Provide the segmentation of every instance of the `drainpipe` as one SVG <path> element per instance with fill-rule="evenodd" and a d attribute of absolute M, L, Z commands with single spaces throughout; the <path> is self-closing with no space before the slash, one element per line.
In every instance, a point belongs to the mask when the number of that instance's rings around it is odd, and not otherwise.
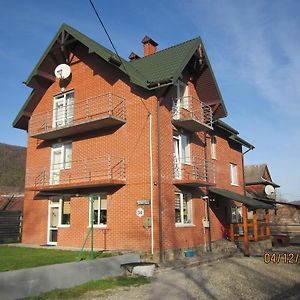
<path fill-rule="evenodd" d="M 246 206 L 244 205 L 243 204 L 242 209 L 243 222 L 244 240 L 244 256 L 250 257 L 249 256 L 249 249 L 248 230 L 248 210 Z M 243 183 L 244 187 L 243 188 L 244 192 L 244 196 L 246 196 L 245 179 L 244 159 L 244 155 L 249 152 L 249 151 L 254 149 L 254 147 L 250 147 L 249 149 L 244 152 L 242 152 L 242 159 L 243 177 Z"/>
<path fill-rule="evenodd" d="M 207 229 L 208 236 L 207 237 L 207 251 L 210 252 L 212 251 L 211 242 L 211 228 L 210 215 L 209 196 L 209 191 L 207 186 L 206 189 L 206 194 L 207 196 L 205 208 L 206 208 L 206 216 L 208 223 L 209 221 L 209 226 Z M 204 133 L 204 153 L 205 163 L 207 175 L 208 176 L 208 167 L 206 164 L 208 155 L 207 154 L 207 142 L 206 140 L 207 136 L 205 132 Z M 208 178 L 209 180 L 209 177 L 207 177 Z"/>
<path fill-rule="evenodd" d="M 149 113 L 149 145 L 150 163 L 150 202 L 151 208 L 150 206 L 151 214 L 151 253 L 153 256 L 154 252 L 154 237 L 153 218 L 153 166 L 152 147 L 152 115 L 153 114 Z"/>
<path fill-rule="evenodd" d="M 158 98 L 157 103 L 157 141 L 158 161 L 158 199 L 159 219 L 159 254 L 160 262 L 163 262 L 163 239 L 162 218 L 162 202 L 161 181 L 161 153 L 160 132 L 160 101 Z"/>

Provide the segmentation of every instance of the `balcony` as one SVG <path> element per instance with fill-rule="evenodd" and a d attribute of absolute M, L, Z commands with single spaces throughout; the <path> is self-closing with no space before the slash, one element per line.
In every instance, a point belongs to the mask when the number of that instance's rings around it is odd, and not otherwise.
<path fill-rule="evenodd" d="M 124 185 L 126 180 L 125 173 L 125 159 L 108 156 L 97 157 L 97 158 L 72 161 L 53 165 L 49 168 L 31 170 L 27 170 L 26 175 L 26 188 L 29 190 L 43 192 L 60 192 L 70 190 L 82 189 L 103 186 L 113 186 Z"/>
<path fill-rule="evenodd" d="M 180 127 L 188 131 L 197 132 L 202 131 L 206 132 L 213 129 L 212 125 L 213 117 L 212 110 L 210 106 L 202 102 L 198 99 L 191 96 L 187 96 L 173 101 L 172 114 L 172 123 L 176 126 Z"/>
<path fill-rule="evenodd" d="M 213 162 L 195 156 L 191 158 L 176 159 L 174 156 L 174 184 L 179 185 L 191 187 L 196 187 L 214 185 L 215 183 L 215 167 Z"/>
<path fill-rule="evenodd" d="M 62 105 L 52 110 L 46 112 L 33 115 L 30 120 L 29 131 L 30 136 L 38 139 L 47 140 L 68 136 L 108 127 L 123 125 L 126 121 L 126 116 L 125 99 L 111 93 L 95 96 L 74 104 Z"/>

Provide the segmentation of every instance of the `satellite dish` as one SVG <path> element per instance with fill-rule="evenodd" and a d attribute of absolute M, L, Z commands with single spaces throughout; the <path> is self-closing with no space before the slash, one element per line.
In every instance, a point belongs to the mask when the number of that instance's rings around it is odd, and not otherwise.
<path fill-rule="evenodd" d="M 71 73 L 71 69 L 69 65 L 65 64 L 61 64 L 56 67 L 54 72 L 56 77 L 59 79 L 65 79 L 69 77 Z"/>
<path fill-rule="evenodd" d="M 269 196 L 273 195 L 275 192 L 275 190 L 273 186 L 271 185 L 266 185 L 265 188 L 265 193 Z"/>

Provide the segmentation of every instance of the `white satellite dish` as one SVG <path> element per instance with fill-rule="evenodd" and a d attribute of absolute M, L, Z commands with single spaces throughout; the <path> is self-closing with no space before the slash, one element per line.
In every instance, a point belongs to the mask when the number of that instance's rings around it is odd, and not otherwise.
<path fill-rule="evenodd" d="M 56 67 L 54 72 L 56 77 L 59 79 L 65 79 L 69 77 L 71 73 L 71 69 L 69 65 L 65 64 L 61 64 Z"/>
<path fill-rule="evenodd" d="M 273 186 L 271 185 L 266 185 L 265 188 L 265 193 L 269 196 L 273 195 L 275 192 L 275 190 Z"/>

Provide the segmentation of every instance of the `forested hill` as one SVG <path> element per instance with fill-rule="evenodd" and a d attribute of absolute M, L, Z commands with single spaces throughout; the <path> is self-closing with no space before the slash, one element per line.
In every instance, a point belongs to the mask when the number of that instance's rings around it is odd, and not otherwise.
<path fill-rule="evenodd" d="M 26 154 L 26 148 L 24 147 L 17 146 L 0 143 L 0 191 L 2 190 L 4 191 L 11 188 L 15 190 L 22 191 L 24 190 L 25 166 Z"/>

